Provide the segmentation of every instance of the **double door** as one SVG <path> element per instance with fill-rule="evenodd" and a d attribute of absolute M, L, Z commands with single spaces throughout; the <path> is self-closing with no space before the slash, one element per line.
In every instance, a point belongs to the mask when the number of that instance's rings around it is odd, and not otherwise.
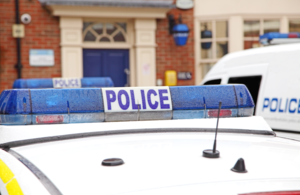
<path fill-rule="evenodd" d="M 84 77 L 111 77 L 114 83 L 114 87 L 120 87 L 129 86 L 129 51 L 125 49 L 83 49 L 83 71 Z"/>

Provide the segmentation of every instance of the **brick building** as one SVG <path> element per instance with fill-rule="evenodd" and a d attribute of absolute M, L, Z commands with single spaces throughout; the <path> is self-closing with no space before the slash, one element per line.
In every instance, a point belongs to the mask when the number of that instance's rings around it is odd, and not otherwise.
<path fill-rule="evenodd" d="M 20 10 L 20 14 L 29 13 L 33 19 L 30 24 L 25 25 L 25 37 L 21 39 L 21 62 L 23 66 L 21 78 L 38 78 L 61 77 L 61 59 L 59 18 L 53 16 L 45 9 L 41 5 L 38 1 L 20 0 L 19 2 Z M 17 54 L 16 39 L 12 37 L 12 25 L 16 23 L 15 12 L 15 0 L 2 0 L 0 3 L 0 91 L 11 88 L 14 80 L 18 77 L 17 69 L 14 67 L 17 63 Z M 29 64 L 29 49 L 52 49 L 55 54 L 55 62 L 54 66 L 48 67 L 31 67 Z"/>
<path fill-rule="evenodd" d="M 29 24 L 25 24 L 25 36 L 21 40 L 21 78 L 79 77 L 104 76 L 114 71 L 116 79 L 124 77 L 131 86 L 147 86 L 156 85 L 158 79 L 164 80 L 164 72 L 168 70 L 185 71 L 193 73 L 194 67 L 193 22 L 193 9 L 181 10 L 175 8 L 173 0 L 135 1 L 124 0 L 120 1 L 86 1 L 66 0 L 62 1 L 46 0 L 19 0 L 19 10 L 20 16 L 26 13 L 30 15 L 32 20 Z M 11 88 L 14 80 L 18 78 L 18 72 L 16 68 L 17 60 L 17 46 L 16 39 L 12 35 L 12 27 L 16 22 L 15 0 L 0 0 L 0 90 Z M 176 20 L 181 14 L 183 22 L 190 27 L 190 35 L 186 46 L 176 46 L 172 36 L 169 32 L 169 22 L 167 18 L 167 14 L 172 14 Z M 55 62 L 53 66 L 30 66 L 29 54 L 32 49 L 53 49 Z M 194 77 L 190 80 L 180 80 L 177 85 L 194 85 Z M 124 71 L 124 67 L 131 71 L 128 78 Z M 118 86 L 125 84 L 117 81 Z M 113 68 L 111 64 L 117 65 Z"/>
<path fill-rule="evenodd" d="M 112 76 L 116 86 L 122 86 L 126 84 L 132 86 L 149 86 L 165 84 L 165 71 L 174 70 L 178 72 L 189 72 L 193 75 L 190 80 L 178 80 L 177 85 L 190 85 L 199 84 L 209 69 L 222 57 L 228 53 L 260 46 L 258 42 L 259 35 L 268 32 L 300 32 L 300 0 L 267 0 L 262 2 L 258 0 L 247 1 L 233 0 L 214 0 L 210 1 L 200 0 L 180 0 L 184 2 L 191 2 L 195 5 L 189 9 L 178 9 L 175 5 L 179 0 L 62 0 L 0 0 L 0 90 L 11 88 L 14 80 L 18 78 L 18 72 L 15 66 L 17 62 L 17 40 L 12 35 L 12 27 L 16 22 L 16 15 L 15 2 L 19 1 L 19 16 L 26 13 L 31 16 L 32 20 L 29 24 L 25 24 L 25 37 L 21 39 L 21 49 L 20 53 L 22 66 L 21 73 L 22 78 L 80 77 L 103 76 Z M 176 46 L 172 36 L 169 32 L 170 14 L 177 20 L 181 15 L 182 21 L 190 29 L 186 46 Z M 43 49 L 52 50 L 54 58 L 54 64 L 47 66 L 32 65 L 29 61 L 31 50 L 40 50 Z M 210 31 L 211 37 L 203 37 L 204 31 Z"/>

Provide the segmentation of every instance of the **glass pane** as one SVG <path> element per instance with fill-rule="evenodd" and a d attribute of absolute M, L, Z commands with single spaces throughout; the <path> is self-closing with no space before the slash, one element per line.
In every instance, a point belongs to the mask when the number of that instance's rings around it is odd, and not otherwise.
<path fill-rule="evenodd" d="M 84 40 L 85 41 L 95 41 L 96 39 L 96 38 L 91 32 L 87 32 L 85 37 Z"/>
<path fill-rule="evenodd" d="M 264 23 L 264 33 L 273 32 L 279 32 L 280 24 L 279 20 L 265 20 Z"/>
<path fill-rule="evenodd" d="M 211 43 L 205 43 L 201 43 L 201 59 L 211 59 L 213 58 L 212 51 L 212 46 L 208 47 L 205 47 L 209 49 L 204 49 L 203 46 L 204 44 L 208 45 L 209 44 L 211 45 Z"/>
<path fill-rule="evenodd" d="M 120 32 L 118 32 L 113 38 L 115 42 L 125 42 L 125 39 L 122 33 Z"/>
<path fill-rule="evenodd" d="M 260 23 L 257 19 L 257 21 L 244 21 L 244 37 L 258 37 L 260 33 L 259 34 L 260 28 Z"/>
<path fill-rule="evenodd" d="M 202 76 L 204 77 L 209 71 L 212 67 L 213 67 L 214 63 L 201 63 L 202 68 L 203 72 L 202 70 Z"/>
<path fill-rule="evenodd" d="M 201 39 L 213 38 L 212 37 L 212 22 L 201 22 L 201 30 L 200 35 Z"/>
<path fill-rule="evenodd" d="M 91 26 L 92 22 L 84 22 L 83 25 L 83 32 L 90 24 Z"/>
<path fill-rule="evenodd" d="M 92 26 L 94 27 L 92 27 L 100 36 L 103 32 L 103 24 L 102 23 L 98 23 Z"/>
<path fill-rule="evenodd" d="M 248 49 L 253 48 L 260 47 L 260 44 L 258 40 L 256 41 L 244 41 L 244 49 Z"/>
<path fill-rule="evenodd" d="M 228 37 L 228 22 L 226 21 L 220 21 L 216 22 L 216 37 L 219 38 L 223 38 Z"/>
<path fill-rule="evenodd" d="M 228 43 L 227 41 L 223 41 L 221 42 L 217 42 L 216 47 L 217 50 L 215 51 L 217 52 L 216 55 L 217 58 L 221 58 L 222 57 L 228 53 Z"/>
<path fill-rule="evenodd" d="M 110 23 L 106 23 L 106 31 L 108 35 L 114 34 L 112 33 L 117 29 L 114 25 Z"/>
<path fill-rule="evenodd" d="M 100 42 L 110 42 L 110 39 L 106 37 L 102 37 L 100 40 Z"/>
<path fill-rule="evenodd" d="M 116 23 L 126 32 L 127 30 L 126 23 Z"/>
<path fill-rule="evenodd" d="M 289 23 L 289 32 L 300 32 L 300 20 L 290 20 Z"/>

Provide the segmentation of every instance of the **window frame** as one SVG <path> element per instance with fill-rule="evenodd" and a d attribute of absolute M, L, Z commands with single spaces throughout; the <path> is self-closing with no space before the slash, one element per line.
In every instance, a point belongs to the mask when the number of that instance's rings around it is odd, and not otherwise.
<path fill-rule="evenodd" d="M 111 41 L 105 43 L 112 43 L 110 44 L 119 43 L 128 43 L 128 33 L 124 31 L 124 29 L 118 25 L 115 25 L 119 22 L 109 22 L 111 21 L 105 22 L 100 21 L 98 22 L 93 22 L 86 28 L 82 31 L 82 41 L 85 43 L 102 43 L 104 42 L 100 42 L 100 39 L 108 37 L 107 38 Z M 103 24 L 103 32 L 100 36 L 93 28 L 93 25 L 95 25 L 96 24 Z M 125 41 L 123 42 L 118 42 L 114 41 L 114 36 L 115 36 L 120 32 L 123 34 Z M 86 35 L 88 32 L 92 33 L 95 37 L 96 38 L 95 41 L 86 41 L 84 40 Z M 116 28 L 116 29 L 112 34 L 108 34 L 107 31 L 107 24 L 109 24 L 109 23 L 115 26 Z M 126 22 L 121 22 L 126 24 L 126 29 L 128 25 Z M 85 22 L 84 20 L 83 24 Z"/>
<path fill-rule="evenodd" d="M 228 19 L 217 19 L 213 20 L 198 20 L 200 32 L 198 32 L 199 40 L 199 42 L 197 43 L 200 47 L 200 51 L 199 49 L 200 55 L 200 64 L 203 63 L 215 63 L 223 57 L 217 59 L 217 42 L 226 41 L 227 41 L 228 47 L 229 50 L 229 23 Z M 212 38 L 208 39 L 202 39 L 200 34 L 201 32 L 201 23 L 211 22 L 212 24 Z M 223 21 L 227 22 L 227 29 L 228 33 L 227 37 L 221 38 L 217 38 L 216 35 L 216 23 L 219 22 L 225 22 Z M 202 59 L 201 50 L 201 43 L 208 43 L 206 42 L 211 42 L 212 44 L 212 58 L 210 59 Z"/>
<path fill-rule="evenodd" d="M 264 21 L 269 20 L 278 20 L 279 22 L 279 32 L 281 32 L 281 18 L 275 17 L 276 18 L 271 18 L 265 17 L 267 18 L 263 18 L 259 17 L 261 18 L 243 18 L 243 44 L 244 46 L 245 41 L 258 41 L 259 43 L 259 36 L 261 35 L 263 35 L 264 31 Z M 245 37 L 244 34 L 244 22 L 247 21 L 259 21 L 259 35 L 258 37 Z M 259 47 L 261 47 L 263 46 L 259 44 Z M 244 49 L 245 51 L 245 48 L 243 47 Z"/>
<path fill-rule="evenodd" d="M 201 77 L 204 78 L 205 74 L 207 73 L 206 70 L 209 69 L 214 66 L 214 64 L 218 62 L 223 56 L 221 58 L 217 58 L 217 42 L 223 41 L 227 41 L 228 51 L 229 54 L 229 43 L 230 45 L 229 38 L 229 19 L 227 18 L 223 18 L 221 19 L 211 19 L 201 20 L 197 20 L 197 22 L 199 26 L 199 32 L 197 32 L 198 40 L 196 44 L 199 49 L 199 61 L 198 66 L 199 64 L 202 73 Z M 212 38 L 208 39 L 202 39 L 201 36 L 201 24 L 204 23 L 208 23 L 211 22 L 212 24 Z M 202 58 L 201 47 L 201 43 L 208 43 L 206 42 L 211 42 L 212 44 L 212 58 L 210 59 L 204 59 Z M 227 22 L 227 37 L 219 38 L 215 37 L 217 36 L 216 31 L 216 23 L 219 22 L 225 22 L 223 21 Z M 212 66 L 209 68 L 204 66 L 207 66 L 205 65 Z"/>

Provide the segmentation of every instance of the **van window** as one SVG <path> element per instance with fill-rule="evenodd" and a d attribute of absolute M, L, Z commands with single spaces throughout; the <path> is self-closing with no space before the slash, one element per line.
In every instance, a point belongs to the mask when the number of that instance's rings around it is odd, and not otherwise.
<path fill-rule="evenodd" d="M 262 76 L 246 76 L 244 77 L 230 77 L 228 81 L 228 84 L 234 84 L 232 83 L 238 84 L 242 84 L 246 85 L 250 92 L 253 98 L 255 105 L 257 105 L 257 101 L 258 95 L 259 90 Z M 255 110 L 254 111 L 255 114 Z"/>
<path fill-rule="evenodd" d="M 208 85 L 221 84 L 221 79 L 216 79 L 214 80 L 210 80 L 204 83 L 204 85 Z"/>

